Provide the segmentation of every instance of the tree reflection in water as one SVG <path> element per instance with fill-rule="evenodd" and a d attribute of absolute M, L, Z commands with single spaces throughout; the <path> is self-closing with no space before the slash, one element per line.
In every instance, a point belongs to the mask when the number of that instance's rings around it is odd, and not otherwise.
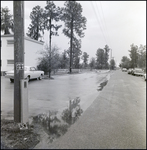
<path fill-rule="evenodd" d="M 69 108 L 66 109 L 62 112 L 60 120 L 57 116 L 58 111 L 49 111 L 49 113 L 47 114 L 40 114 L 36 116 L 33 117 L 33 123 L 38 124 L 40 124 L 43 128 L 47 134 L 52 135 L 50 134 L 55 134 L 57 138 L 58 137 L 66 133 L 69 127 L 76 122 L 78 118 L 82 115 L 83 111 L 80 106 L 80 99 L 81 98 L 77 97 L 75 99 L 69 102 Z"/>

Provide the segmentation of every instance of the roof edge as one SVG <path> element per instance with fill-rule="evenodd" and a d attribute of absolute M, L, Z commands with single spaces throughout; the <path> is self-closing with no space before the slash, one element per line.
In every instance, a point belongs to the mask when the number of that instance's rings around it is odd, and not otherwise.
<path fill-rule="evenodd" d="M 29 41 L 30 41 L 44 45 L 43 44 L 45 43 L 42 41 L 43 42 L 35 40 L 30 38 L 26 36 L 24 38 Z M 14 34 L 7 34 L 5 35 L 1 35 L 1 37 L 14 37 Z"/>

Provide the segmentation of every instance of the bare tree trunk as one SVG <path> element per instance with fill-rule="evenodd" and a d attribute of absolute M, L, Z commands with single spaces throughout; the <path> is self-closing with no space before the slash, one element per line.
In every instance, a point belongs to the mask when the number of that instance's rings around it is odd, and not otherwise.
<path fill-rule="evenodd" d="M 72 73 L 72 47 L 73 33 L 73 17 L 72 15 L 71 26 L 71 32 L 70 45 L 70 73 Z"/>

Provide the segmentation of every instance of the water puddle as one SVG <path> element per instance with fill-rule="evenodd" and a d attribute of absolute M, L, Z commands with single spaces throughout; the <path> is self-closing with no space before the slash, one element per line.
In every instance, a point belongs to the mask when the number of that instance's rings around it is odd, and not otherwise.
<path fill-rule="evenodd" d="M 101 85 L 99 85 L 97 90 L 100 91 L 102 90 L 105 85 L 106 87 L 106 85 L 108 81 L 107 79 L 106 81 L 105 81 L 101 83 L 99 84 Z"/>
<path fill-rule="evenodd" d="M 67 108 L 64 110 L 63 110 L 61 114 L 57 114 L 59 113 L 56 111 L 48 111 L 48 115 L 47 113 L 40 114 L 32 117 L 32 124 L 38 124 L 42 126 L 44 130 L 49 136 L 48 138 L 50 143 L 52 143 L 54 139 L 55 139 L 65 134 L 70 126 L 76 122 L 79 118 L 82 115 L 83 111 L 80 106 L 80 98 L 78 97 L 74 99 L 69 101 L 69 108 Z"/>
<path fill-rule="evenodd" d="M 102 81 L 98 87 L 97 91 L 102 91 L 102 89 L 105 88 L 103 87 L 107 85 L 109 78 L 110 80 L 110 75 L 107 75 L 103 82 Z"/>

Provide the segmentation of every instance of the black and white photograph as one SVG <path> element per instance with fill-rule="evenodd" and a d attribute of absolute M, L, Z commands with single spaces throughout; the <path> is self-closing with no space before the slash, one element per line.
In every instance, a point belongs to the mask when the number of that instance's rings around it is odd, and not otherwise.
<path fill-rule="evenodd" d="M 1 149 L 146 149 L 146 1 L 1 1 Z"/>

